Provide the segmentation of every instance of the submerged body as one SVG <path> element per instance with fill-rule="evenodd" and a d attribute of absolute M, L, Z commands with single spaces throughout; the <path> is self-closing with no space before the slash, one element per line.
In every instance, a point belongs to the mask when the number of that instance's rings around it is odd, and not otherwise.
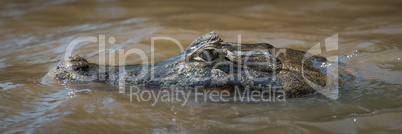
<path fill-rule="evenodd" d="M 68 58 L 68 60 L 59 62 L 56 66 L 52 68 L 46 76 L 55 79 L 68 82 L 77 81 L 96 81 L 114 84 L 122 83 L 126 85 L 143 86 L 162 88 L 194 88 L 198 87 L 209 88 L 227 88 L 232 89 L 237 86 L 241 88 L 256 90 L 281 90 L 286 92 L 286 96 L 293 97 L 311 93 L 315 91 L 311 84 L 325 87 L 327 76 L 325 73 L 325 68 L 316 67 L 328 61 L 324 57 L 316 56 L 307 56 L 306 52 L 285 48 L 276 48 L 269 44 L 264 43 L 252 44 L 241 44 L 225 42 L 213 32 L 204 35 L 197 39 L 187 48 L 177 56 L 155 64 L 113 66 L 109 65 L 99 65 L 94 63 L 90 63 L 85 59 L 76 55 Z"/>

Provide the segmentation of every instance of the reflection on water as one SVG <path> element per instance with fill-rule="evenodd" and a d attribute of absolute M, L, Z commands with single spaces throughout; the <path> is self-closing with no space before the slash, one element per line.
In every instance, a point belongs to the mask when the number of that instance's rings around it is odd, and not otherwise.
<path fill-rule="evenodd" d="M 338 133 L 375 132 L 401 132 L 402 103 L 401 78 L 401 43 L 402 20 L 400 7 L 402 3 L 398 1 L 293 1 L 186 1 L 117 1 L 109 0 L 77 1 L 63 0 L 51 2 L 39 0 L 22 2 L 0 1 L 0 75 L 0 132 L 12 133 L 23 132 L 31 133 L 116 132 L 163 132 L 204 132 L 315 133 L 333 132 Z M 106 44 L 106 50 L 139 48 L 151 56 L 151 37 L 173 37 L 186 47 L 201 34 L 215 30 L 227 42 L 237 42 L 240 33 L 242 42 L 266 42 L 278 47 L 288 47 L 302 50 L 306 50 L 334 34 L 339 34 L 339 55 L 344 55 L 341 60 L 345 70 L 352 73 L 355 77 L 346 79 L 345 85 L 341 88 L 338 100 L 331 100 L 319 94 L 309 95 L 299 98 L 289 99 L 285 102 L 246 103 L 234 102 L 200 102 L 190 101 L 182 107 L 181 102 L 160 102 L 153 106 L 153 101 L 145 102 L 129 101 L 129 94 L 118 94 L 117 87 L 100 83 L 58 83 L 41 79 L 49 69 L 63 58 L 66 47 L 73 40 L 82 36 L 94 36 L 105 35 L 106 39 L 113 36 L 117 41 L 113 44 Z M 168 41 L 155 41 L 155 61 L 160 61 L 176 55 L 180 52 L 179 47 Z M 76 47 L 74 53 L 89 59 L 90 62 L 98 62 L 98 43 L 85 42 Z M 139 56 L 129 55 L 127 63 L 141 63 Z M 116 58 L 107 60 L 117 62 Z"/>

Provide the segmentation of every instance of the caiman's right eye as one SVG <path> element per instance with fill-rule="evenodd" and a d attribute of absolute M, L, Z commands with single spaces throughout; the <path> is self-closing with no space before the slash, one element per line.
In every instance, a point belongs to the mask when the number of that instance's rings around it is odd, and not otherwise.
<path fill-rule="evenodd" d="M 206 50 L 202 52 L 199 56 L 199 59 L 200 57 L 203 61 L 210 62 L 214 61 L 219 58 L 219 54 L 216 50 L 212 49 L 208 49 L 210 50 Z"/>

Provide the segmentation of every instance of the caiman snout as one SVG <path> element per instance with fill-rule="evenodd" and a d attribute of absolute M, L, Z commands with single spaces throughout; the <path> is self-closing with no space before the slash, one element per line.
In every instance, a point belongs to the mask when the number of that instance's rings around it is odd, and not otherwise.
<path fill-rule="evenodd" d="M 75 71 L 88 71 L 89 67 L 89 64 L 87 60 L 77 55 L 72 56 L 68 57 L 68 59 L 66 59 L 68 66 L 72 66 L 70 67 Z"/>
<path fill-rule="evenodd" d="M 73 55 L 73 56 L 68 57 L 61 61 L 47 73 L 46 77 L 64 81 L 92 81 L 97 79 L 98 67 L 98 65 L 93 63 L 89 63 L 86 59 L 81 57 L 77 55 Z"/>

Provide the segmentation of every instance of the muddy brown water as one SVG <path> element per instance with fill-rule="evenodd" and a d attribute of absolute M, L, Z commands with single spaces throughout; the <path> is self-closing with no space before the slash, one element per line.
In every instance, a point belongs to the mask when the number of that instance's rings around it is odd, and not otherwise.
<path fill-rule="evenodd" d="M 402 20 L 401 13 L 402 2 L 394 0 L 324 1 L 307 0 L 301 1 L 146 1 L 123 1 L 103 0 L 75 1 L 71 0 L 47 1 L 0 1 L 0 8 L 0 93 L 0 132 L 5 133 L 144 133 L 301 133 L 364 133 L 369 132 L 402 133 L 402 99 L 401 80 L 402 76 L 401 65 Z M 85 83 L 64 83 L 42 79 L 49 69 L 64 58 L 65 49 L 77 37 L 105 35 L 107 50 L 131 49 L 137 48 L 143 51 L 147 56 L 151 56 L 151 37 L 170 37 L 179 41 L 185 49 L 195 39 L 201 35 L 214 30 L 224 41 L 237 42 L 239 34 L 243 43 L 267 42 L 279 47 L 287 47 L 306 51 L 318 43 L 324 43 L 326 38 L 338 34 L 339 44 L 338 49 L 327 54 L 347 55 L 344 61 L 346 69 L 352 72 L 357 77 L 348 81 L 346 86 L 340 88 L 339 98 L 335 101 L 321 94 L 306 95 L 300 98 L 290 98 L 283 102 L 234 102 L 194 101 L 194 93 L 185 105 L 177 100 L 160 102 L 150 101 L 130 101 L 129 93 L 118 93 L 118 87 L 95 82 Z M 179 47 L 170 41 L 156 40 L 155 45 L 155 63 L 177 55 L 180 51 Z M 98 62 L 98 43 L 83 42 L 72 51 L 86 58 L 91 62 Z M 125 63 L 143 63 L 139 55 L 130 55 Z M 108 43 L 109 37 L 115 37 L 115 44 Z M 118 62 L 117 56 L 106 60 Z M 353 53 L 354 50 L 363 50 L 364 52 Z M 154 91 L 159 89 L 143 89 L 149 91 Z"/>

